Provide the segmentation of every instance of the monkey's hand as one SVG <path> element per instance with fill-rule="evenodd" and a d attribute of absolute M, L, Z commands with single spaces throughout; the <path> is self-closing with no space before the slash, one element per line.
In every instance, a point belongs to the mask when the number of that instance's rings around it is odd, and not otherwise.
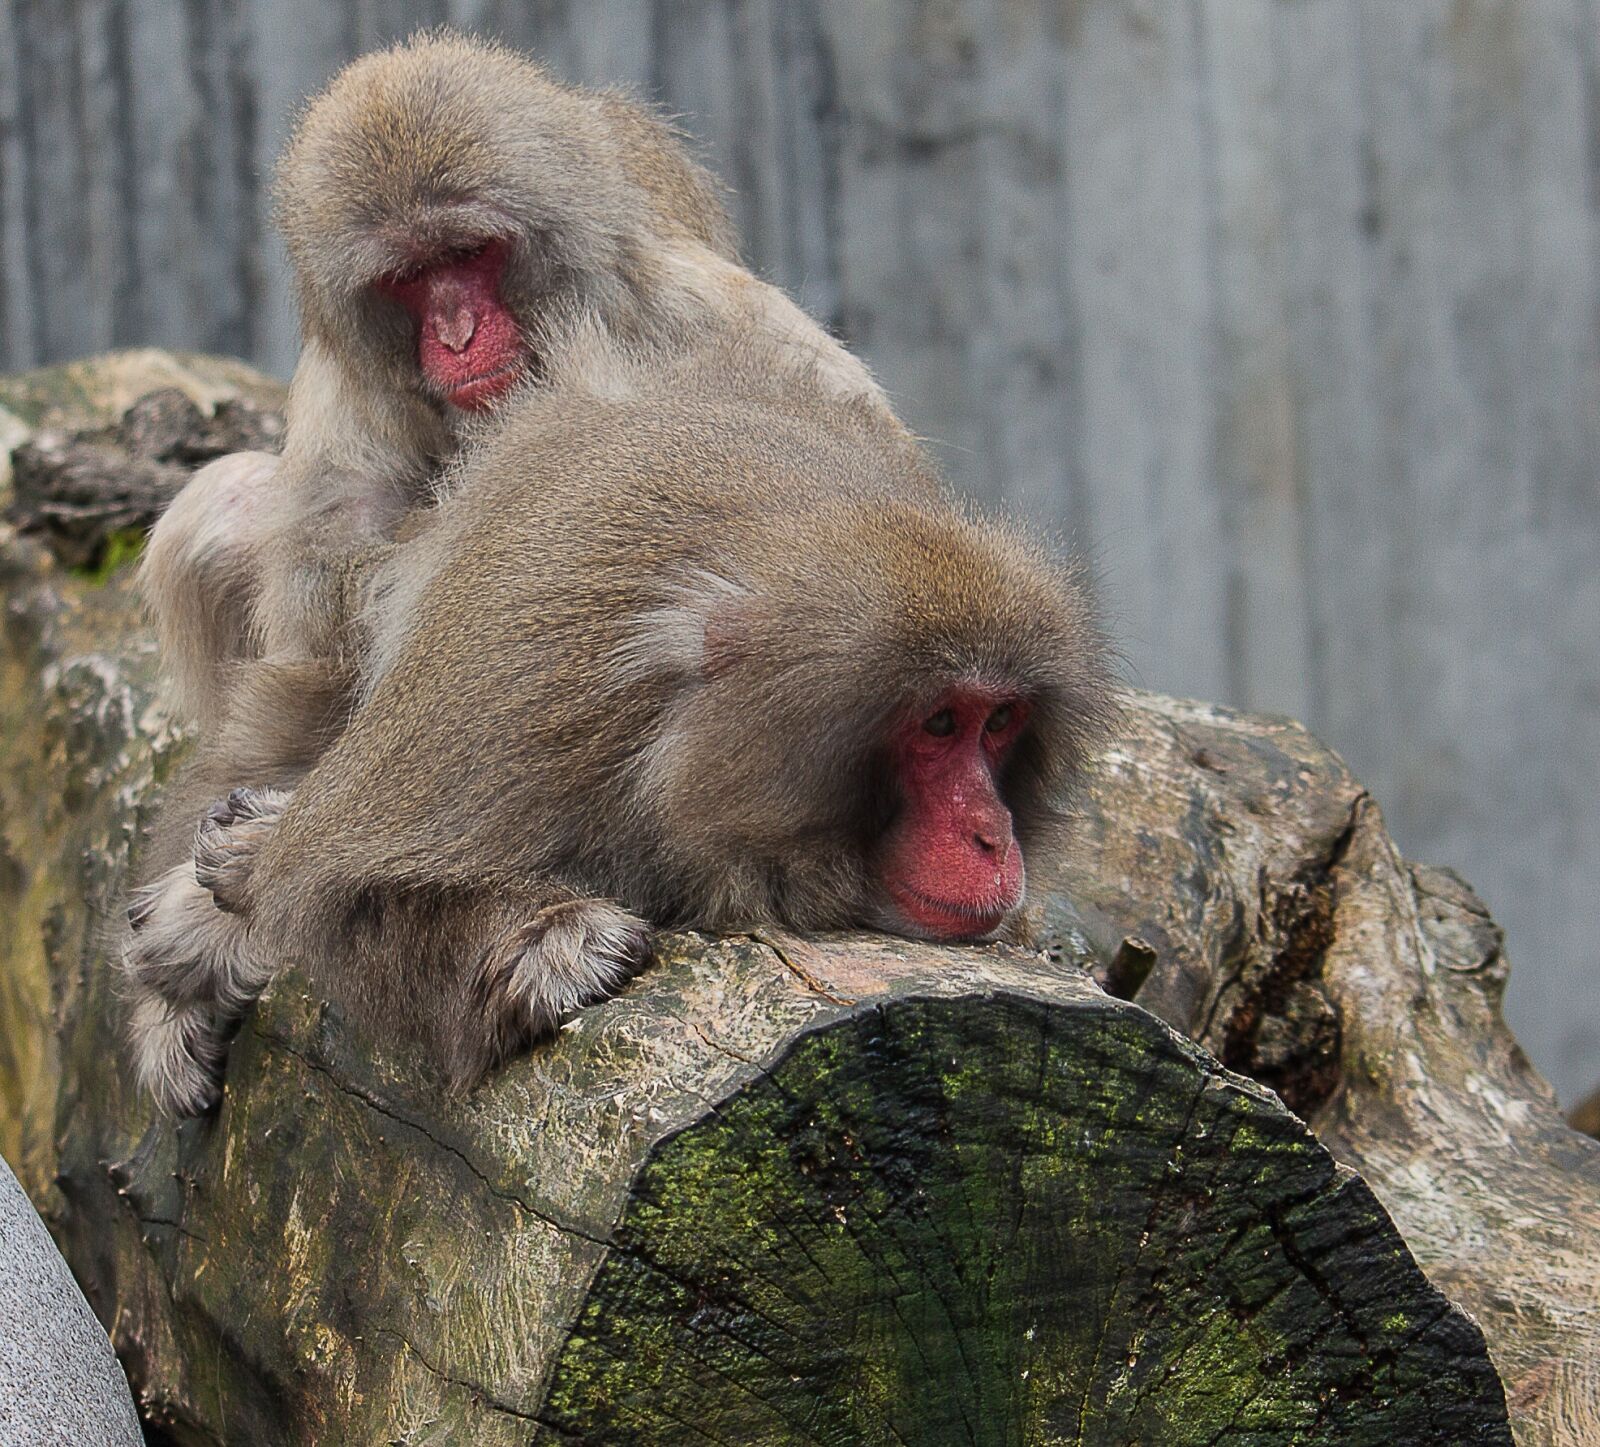
<path fill-rule="evenodd" d="M 501 1018 L 510 1033 L 540 1037 L 554 1032 L 566 1015 L 614 994 L 652 956 L 647 924 L 608 900 L 579 897 L 540 909 L 531 920 L 502 934 L 484 954 L 477 983 L 479 998 L 490 1013 Z"/>
<path fill-rule="evenodd" d="M 215 907 L 228 913 L 245 914 L 249 911 L 251 879 L 257 855 L 271 834 L 291 796 L 283 791 L 239 788 L 208 808 L 197 827 L 194 848 L 194 874 L 200 887 L 210 892 Z"/>

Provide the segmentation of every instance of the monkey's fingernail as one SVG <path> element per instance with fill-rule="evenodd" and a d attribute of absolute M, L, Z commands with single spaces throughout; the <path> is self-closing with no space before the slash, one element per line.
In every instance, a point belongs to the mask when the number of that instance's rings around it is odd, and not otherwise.
<path fill-rule="evenodd" d="M 254 807 L 255 795 L 253 790 L 241 787 L 231 791 L 227 798 L 227 803 L 236 815 L 250 813 Z"/>
<path fill-rule="evenodd" d="M 235 817 L 233 804 L 234 796 L 230 794 L 228 800 L 215 802 L 207 808 L 202 819 L 218 825 L 227 826 L 233 822 Z"/>

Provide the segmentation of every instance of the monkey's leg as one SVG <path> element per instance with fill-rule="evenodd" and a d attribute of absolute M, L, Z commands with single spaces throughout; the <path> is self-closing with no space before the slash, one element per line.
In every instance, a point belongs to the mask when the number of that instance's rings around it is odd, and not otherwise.
<path fill-rule="evenodd" d="M 274 970 L 252 946 L 244 916 L 225 912 L 197 872 L 201 864 L 187 858 L 133 894 L 121 962 L 132 1004 L 129 1027 L 137 1076 L 166 1112 L 177 1115 L 199 1114 L 215 1102 L 231 1029 L 269 982 Z M 233 887 L 232 900 L 242 904 L 249 874 L 249 860 L 289 796 L 271 791 L 240 791 L 203 820 L 195 854 L 203 855 L 213 874 Z M 242 831 L 231 847 L 216 853 L 217 813 Z"/>
<path fill-rule="evenodd" d="M 233 670 L 227 717 L 172 784 L 148 848 L 147 865 L 154 877 L 132 894 L 120 960 L 133 1003 L 128 1035 L 141 1080 L 169 1112 L 189 1115 L 212 1104 L 232 1024 L 249 1008 L 275 973 L 275 957 L 257 948 L 246 925 L 250 863 L 302 775 L 343 724 L 347 684 L 338 667 L 322 662 L 293 666 L 255 662 Z M 221 824 L 213 800 L 242 779 L 275 786 L 230 795 Z"/>
<path fill-rule="evenodd" d="M 138 1080 L 166 1113 L 183 1116 L 201 1113 L 215 1102 L 232 1023 L 260 993 L 271 973 L 254 963 L 242 919 L 221 912 L 195 878 L 187 860 L 135 893 L 129 909 L 129 930 L 120 960 L 131 1002 L 129 1036 Z"/>
<path fill-rule="evenodd" d="M 344 840 L 321 831 L 320 817 L 300 828 L 292 806 L 285 819 L 296 823 L 268 839 L 251 881 L 253 931 L 305 964 L 316 984 L 375 1033 L 408 1035 L 431 1052 L 456 1090 L 471 1089 L 493 1067 L 531 1042 L 553 1033 L 570 1013 L 613 995 L 651 956 L 646 922 L 610 900 L 579 895 L 565 886 L 512 883 L 432 886 L 422 878 L 384 886 L 332 878 L 320 856 L 325 849 L 344 854 Z"/>
<path fill-rule="evenodd" d="M 128 912 L 130 929 L 121 960 L 125 975 L 135 985 L 176 1005 L 201 1004 L 229 1015 L 241 1014 L 259 995 L 273 972 L 257 962 L 243 917 L 224 912 L 196 879 L 192 863 L 186 860 L 134 893 Z"/>
<path fill-rule="evenodd" d="M 173 500 L 151 534 L 141 567 L 140 584 L 160 642 L 165 671 L 173 684 L 176 701 L 186 715 L 208 729 L 221 712 L 227 665 L 252 654 L 250 623 L 260 585 L 261 560 L 271 529 L 270 501 L 279 459 L 267 453 L 247 452 L 225 456 L 199 470 Z"/>

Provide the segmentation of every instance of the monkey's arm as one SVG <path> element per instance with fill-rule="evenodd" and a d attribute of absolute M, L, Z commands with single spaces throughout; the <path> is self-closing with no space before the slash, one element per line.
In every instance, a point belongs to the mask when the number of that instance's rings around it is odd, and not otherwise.
<path fill-rule="evenodd" d="M 291 385 L 288 432 L 262 565 L 262 577 L 253 626 L 262 656 L 273 659 L 348 657 L 351 648 L 350 625 L 365 575 L 407 517 L 426 498 L 429 479 L 450 442 L 438 417 L 415 397 L 374 381 L 364 384 L 314 339 L 308 340 Z"/>
<path fill-rule="evenodd" d="M 342 870 L 335 861 L 351 840 L 334 832 L 324 853 L 307 853 L 298 827 L 275 849 L 268 839 L 248 888 L 252 933 L 266 952 L 299 960 L 328 997 L 376 1035 L 405 1037 L 424 1048 L 457 1091 L 471 1089 L 495 1066 L 532 1041 L 552 1033 L 567 1015 L 613 994 L 651 955 L 647 924 L 610 900 L 587 896 L 558 881 L 473 883 L 420 878 L 378 880 Z"/>
<path fill-rule="evenodd" d="M 201 883 L 213 890 L 221 918 L 246 922 L 252 962 L 295 959 L 330 998 L 378 1034 L 409 1036 L 423 1045 L 457 1087 L 467 1088 L 518 1045 L 554 1029 L 569 1012 L 612 993 L 649 956 L 647 925 L 565 870 L 559 829 L 536 778 L 505 777 L 493 766 L 511 728 L 496 701 L 508 692 L 477 650 L 459 656 L 425 648 L 386 678 L 300 780 L 291 798 L 235 793 L 222 810 L 191 805 L 195 818 L 204 814 L 196 851 Z M 296 688 L 296 673 L 257 663 L 239 680 L 263 715 L 278 713 L 272 690 Z"/>

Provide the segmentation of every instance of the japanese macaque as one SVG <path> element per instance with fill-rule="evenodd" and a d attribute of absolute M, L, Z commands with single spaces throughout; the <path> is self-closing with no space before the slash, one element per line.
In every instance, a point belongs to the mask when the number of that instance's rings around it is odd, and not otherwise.
<path fill-rule="evenodd" d="M 598 331 L 618 346 L 665 354 L 692 344 L 709 325 L 740 325 L 756 347 L 805 359 L 825 388 L 892 415 L 866 370 L 785 296 L 741 267 L 717 187 L 666 125 L 620 96 L 565 87 L 531 62 L 493 44 L 437 33 L 353 62 L 303 114 L 278 170 L 278 214 L 294 269 L 305 346 L 290 388 L 284 455 L 236 454 L 197 473 L 152 534 L 141 577 L 177 705 L 197 726 L 197 753 L 170 793 L 145 853 L 124 953 L 142 1078 L 168 1103 L 179 1104 L 164 1079 L 215 1034 L 245 985 L 202 1001 L 185 982 L 201 961 L 236 958 L 230 930 L 193 874 L 191 842 L 205 806 L 237 786 L 288 790 L 342 728 L 366 646 L 360 590 L 387 547 L 425 525 L 453 461 L 470 438 L 492 432 L 518 390 L 546 387 L 565 335 Z"/>
<path fill-rule="evenodd" d="M 297 961 L 337 1006 L 375 1032 L 410 1037 L 460 1089 L 574 1009 L 609 995 L 647 958 L 652 927 L 831 929 L 862 926 L 948 942 L 1026 936 L 1026 878 L 1060 862 L 1073 780 L 1112 715 L 1104 646 L 1075 573 L 1010 526 L 974 519 L 948 500 L 914 442 L 872 402 L 843 400 L 809 367 L 779 360 L 745 329 L 714 331 L 697 350 L 672 357 L 624 355 L 599 333 L 570 337 L 545 389 L 525 392 L 468 460 L 425 531 L 373 569 L 363 692 L 348 725 L 291 795 L 239 790 L 207 820 L 198 853 L 250 979 Z M 177 1102 L 207 1098 L 205 1081 L 172 1093 Z"/>
<path fill-rule="evenodd" d="M 144 574 L 169 676 L 186 711 L 206 729 L 225 713 L 230 661 L 243 657 L 328 658 L 350 651 L 350 560 L 391 538 L 410 512 L 431 502 L 434 482 L 469 430 L 521 383 L 539 377 L 542 332 L 553 313 L 588 310 L 621 338 L 657 341 L 692 330 L 718 280 L 744 277 L 716 186 L 665 125 L 620 97 L 565 88 L 534 64 L 495 45 L 437 34 L 356 61 L 307 107 L 278 166 L 276 208 L 293 266 L 304 344 L 291 389 L 282 462 L 251 453 L 224 460 L 197 476 L 153 534 Z"/>

